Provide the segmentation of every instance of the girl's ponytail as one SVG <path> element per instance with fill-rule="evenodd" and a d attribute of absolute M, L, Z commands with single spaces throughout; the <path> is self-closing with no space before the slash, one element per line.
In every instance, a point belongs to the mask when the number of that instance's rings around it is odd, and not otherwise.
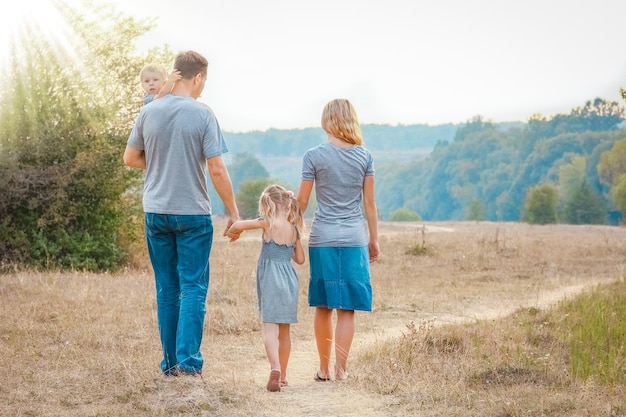
<path fill-rule="evenodd" d="M 285 208 L 288 221 L 296 227 L 300 237 L 304 230 L 304 218 L 293 192 L 277 184 L 273 184 L 266 187 L 259 199 L 259 213 L 260 217 L 266 219 L 272 226 L 280 206 Z"/>
<path fill-rule="evenodd" d="M 304 219 L 303 214 L 297 201 L 292 191 L 288 191 L 289 195 L 288 197 L 289 199 L 287 207 L 287 218 L 289 222 L 293 224 L 296 228 L 298 232 L 298 236 L 302 236 L 304 229 Z"/>

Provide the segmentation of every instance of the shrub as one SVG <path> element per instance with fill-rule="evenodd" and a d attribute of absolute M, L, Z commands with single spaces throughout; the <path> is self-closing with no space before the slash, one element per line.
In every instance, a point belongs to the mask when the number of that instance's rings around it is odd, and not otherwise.
<path fill-rule="evenodd" d="M 403 207 L 395 210 L 390 213 L 389 220 L 391 221 L 408 222 L 417 221 L 421 221 L 421 216 L 417 213 L 407 208 Z"/>

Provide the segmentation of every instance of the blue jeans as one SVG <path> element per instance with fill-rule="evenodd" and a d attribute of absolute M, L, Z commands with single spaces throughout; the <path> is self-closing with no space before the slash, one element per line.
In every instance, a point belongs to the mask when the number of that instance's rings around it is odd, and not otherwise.
<path fill-rule="evenodd" d="M 203 359 L 200 348 L 206 311 L 206 300 L 209 283 L 209 257 L 212 245 L 213 233 L 212 219 L 210 215 L 174 215 L 145 213 L 145 224 L 148 249 L 155 276 L 158 324 L 164 357 L 161 363 L 161 369 L 166 374 L 176 374 L 178 370 L 188 373 L 200 373 L 203 365 Z"/>

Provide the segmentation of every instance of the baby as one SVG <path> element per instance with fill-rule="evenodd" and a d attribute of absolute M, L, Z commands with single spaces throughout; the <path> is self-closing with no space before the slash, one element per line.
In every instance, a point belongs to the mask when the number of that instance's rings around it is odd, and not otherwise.
<path fill-rule="evenodd" d="M 180 71 L 174 69 L 168 78 L 166 69 L 161 64 L 148 64 L 144 66 L 140 72 L 140 79 L 142 87 L 145 92 L 144 101 L 144 105 L 149 103 L 154 100 L 162 97 L 165 95 L 170 93 L 176 81 L 181 79 Z"/>

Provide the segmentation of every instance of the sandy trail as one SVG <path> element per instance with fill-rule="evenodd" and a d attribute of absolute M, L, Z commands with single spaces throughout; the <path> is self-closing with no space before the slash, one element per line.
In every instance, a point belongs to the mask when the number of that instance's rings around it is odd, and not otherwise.
<path fill-rule="evenodd" d="M 294 341 L 288 371 L 290 385 L 278 393 L 265 395 L 268 409 L 273 411 L 269 414 L 279 414 L 297 416 L 307 416 L 378 417 L 389 416 L 390 412 L 387 408 L 393 398 L 364 391 L 358 388 L 349 380 L 345 382 L 317 382 L 312 379 L 319 361 L 313 337 L 309 340 Z M 615 280 L 606 278 L 590 280 L 584 284 L 571 285 L 552 290 L 538 291 L 534 293 L 521 293 L 517 303 L 506 302 L 496 307 L 476 304 L 472 313 L 461 316 L 451 314 L 438 314 L 432 323 L 436 325 L 462 323 L 495 319 L 508 315 L 523 307 L 547 308 L 564 299 L 573 297 L 585 290 L 599 284 L 608 283 Z M 362 350 L 384 339 L 401 336 L 406 330 L 406 321 L 402 320 L 395 324 L 378 331 L 360 332 L 358 324 L 359 317 L 357 312 L 357 330 L 350 355 L 352 359 Z M 266 378 L 269 374 L 269 365 L 265 359 L 257 361 L 253 371 L 260 390 L 265 388 Z M 450 232 L 441 227 L 441 232 Z"/>
<path fill-rule="evenodd" d="M 315 382 L 313 377 L 318 361 L 317 353 L 313 339 L 294 342 L 288 370 L 289 386 L 278 393 L 269 393 L 264 397 L 267 402 L 268 415 L 360 417 L 382 417 L 390 415 L 386 408 L 393 399 L 388 396 L 378 395 L 358 389 L 350 380 L 343 382 Z M 510 314 L 521 307 L 529 307 L 546 308 L 563 299 L 571 297 L 594 285 L 609 281 L 597 280 L 584 285 L 574 285 L 540 293 L 532 296 L 513 307 L 510 303 L 500 309 L 484 309 L 478 306 L 473 317 L 448 315 L 436 317 L 435 324 L 459 323 L 493 319 Z M 404 322 L 377 332 L 359 333 L 358 325 L 350 356 L 355 357 L 362 349 L 388 338 L 400 336 L 407 329 Z M 264 358 L 256 361 L 253 373 L 255 379 L 254 383 L 258 385 L 260 390 L 264 390 L 269 370 L 268 362 Z"/>

